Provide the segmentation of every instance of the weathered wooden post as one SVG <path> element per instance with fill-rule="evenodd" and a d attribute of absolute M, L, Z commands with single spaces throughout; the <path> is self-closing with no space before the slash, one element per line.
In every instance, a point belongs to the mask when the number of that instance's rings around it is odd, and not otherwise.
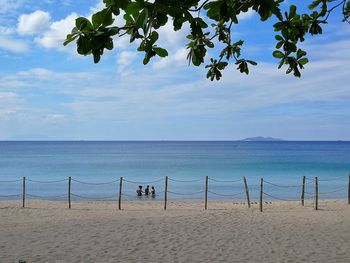
<path fill-rule="evenodd" d="M 69 210 L 71 207 L 71 176 L 69 176 L 68 181 L 68 200 Z"/>
<path fill-rule="evenodd" d="M 318 210 L 318 197 L 319 193 L 318 184 L 318 177 L 315 177 L 315 210 Z"/>
<path fill-rule="evenodd" d="M 207 210 L 208 195 L 208 176 L 206 176 L 205 179 L 205 210 Z"/>
<path fill-rule="evenodd" d="M 263 178 L 261 178 L 260 191 L 260 211 L 263 212 Z"/>
<path fill-rule="evenodd" d="M 22 188 L 22 207 L 25 208 L 25 204 L 26 190 L 26 177 L 23 177 Z"/>
<path fill-rule="evenodd" d="M 305 186 L 306 180 L 306 176 L 303 176 L 302 190 L 301 199 L 301 205 L 304 206 L 305 192 Z"/>
<path fill-rule="evenodd" d="M 247 181 L 245 176 L 243 176 L 244 183 L 245 187 L 246 194 L 248 206 L 249 209 L 251 207 L 250 200 L 249 191 Z"/>
<path fill-rule="evenodd" d="M 168 176 L 166 176 L 165 179 L 165 184 L 164 199 L 164 210 L 168 209 L 167 208 L 167 198 L 168 184 Z"/>
<path fill-rule="evenodd" d="M 349 175 L 348 188 L 348 203 L 350 206 L 350 173 Z"/>
<path fill-rule="evenodd" d="M 121 209 L 121 205 L 122 191 L 122 187 L 123 177 L 120 177 L 119 193 L 118 203 L 118 207 L 120 211 Z"/>

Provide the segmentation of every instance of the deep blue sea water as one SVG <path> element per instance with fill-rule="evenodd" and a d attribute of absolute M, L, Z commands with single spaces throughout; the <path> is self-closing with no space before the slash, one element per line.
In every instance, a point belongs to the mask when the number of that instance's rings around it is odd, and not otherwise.
<path fill-rule="evenodd" d="M 348 174 L 350 170 L 350 142 L 341 141 L 337 142 L 243 142 L 239 141 L 201 142 L 159 141 L 155 142 L 98 142 L 78 141 L 74 142 L 0 142 L 0 181 L 11 181 L 26 177 L 26 190 L 29 198 L 41 198 L 64 199 L 67 192 L 67 179 L 70 175 L 76 181 L 72 181 L 73 198 L 82 199 L 78 196 L 95 199 L 102 198 L 115 199 L 119 190 L 119 180 L 109 184 L 95 185 L 83 184 L 77 181 L 96 183 L 114 181 L 122 177 L 129 182 L 123 181 L 123 198 L 134 198 L 136 188 L 139 182 L 145 187 L 148 181 L 158 181 L 150 184 L 155 186 L 161 200 L 164 189 L 164 177 L 169 176 L 169 199 L 203 199 L 205 176 L 221 181 L 231 181 L 238 180 L 246 176 L 253 200 L 258 197 L 260 178 L 276 184 L 293 185 L 297 187 L 276 187 L 265 183 L 265 192 L 277 197 L 292 199 L 299 199 L 303 175 L 309 178 L 319 177 L 321 198 L 347 198 Z M 217 182 L 209 179 L 209 199 L 244 199 L 243 182 Z M 0 182 L 0 199 L 21 198 L 22 181 L 10 183 Z M 311 194 L 314 192 L 314 182 L 308 181 L 306 191 Z M 31 181 L 56 181 L 65 180 L 57 183 L 40 183 Z M 329 181 L 321 181 L 338 177 L 343 177 Z M 340 190 L 333 193 L 327 193 L 335 190 Z"/>

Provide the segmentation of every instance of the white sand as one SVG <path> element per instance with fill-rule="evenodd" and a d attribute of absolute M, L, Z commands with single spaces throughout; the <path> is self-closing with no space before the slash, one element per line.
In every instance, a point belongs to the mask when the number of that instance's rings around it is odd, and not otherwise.
<path fill-rule="evenodd" d="M 262 214 L 255 203 L 250 210 L 244 205 L 231 202 L 209 202 L 209 210 L 205 211 L 202 202 L 169 202 L 167 211 L 163 211 L 163 202 L 123 202 L 123 210 L 117 211 L 117 202 L 87 202 L 73 203 L 73 207 L 69 210 L 64 202 L 28 201 L 28 208 L 22 210 L 18 201 L 1 201 L 0 206 L 0 263 L 23 261 L 30 262 L 328 262 L 350 262 L 350 206 L 344 201 L 321 201 L 319 211 L 314 210 L 309 202 L 305 208 L 296 203 L 274 202 L 265 206 L 265 210 Z"/>

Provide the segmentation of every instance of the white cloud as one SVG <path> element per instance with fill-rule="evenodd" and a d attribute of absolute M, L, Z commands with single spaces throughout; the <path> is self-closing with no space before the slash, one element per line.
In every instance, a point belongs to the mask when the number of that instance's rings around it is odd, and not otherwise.
<path fill-rule="evenodd" d="M 44 119 L 51 122 L 57 122 L 64 121 L 65 119 L 65 115 L 61 114 L 48 114 L 44 116 Z"/>
<path fill-rule="evenodd" d="M 0 34 L 0 49 L 4 49 L 3 50 L 12 52 L 17 53 L 24 53 L 28 51 L 29 50 L 28 46 L 24 41 L 15 39 L 9 36 L 1 36 Z"/>
<path fill-rule="evenodd" d="M 53 71 L 42 68 L 34 68 L 27 71 L 23 71 L 19 72 L 18 73 L 17 75 L 21 77 L 27 77 L 41 79 L 52 79 L 55 75 Z"/>
<path fill-rule="evenodd" d="M 169 18 L 168 22 L 162 27 L 158 30 L 160 36 L 159 43 L 165 42 L 163 43 L 166 45 L 181 45 L 185 40 L 188 33 L 188 23 L 185 23 L 181 29 L 177 31 L 174 31 L 173 24 L 172 20 Z"/>
<path fill-rule="evenodd" d="M 129 51 L 122 51 L 118 57 L 118 58 L 117 62 L 119 66 L 126 66 L 131 65 L 134 61 L 137 55 L 135 50 L 135 52 Z"/>
<path fill-rule="evenodd" d="M 117 62 L 118 66 L 118 72 L 122 77 L 129 75 L 133 72 L 129 67 L 135 60 L 137 56 L 137 55 L 136 51 L 122 51 L 118 56 Z"/>
<path fill-rule="evenodd" d="M 105 8 L 105 4 L 101 1 L 99 1 L 94 5 L 96 6 L 90 7 L 90 13 L 92 14 L 100 11 Z"/>
<path fill-rule="evenodd" d="M 157 61 L 153 63 L 153 67 L 156 69 L 166 68 L 170 66 L 173 67 L 179 66 L 183 66 L 188 64 L 188 62 L 186 59 L 188 51 L 186 48 L 180 48 L 174 53 L 169 53 L 168 57 L 162 58 Z"/>
<path fill-rule="evenodd" d="M 93 82 L 97 74 L 93 72 L 59 72 L 53 71 L 43 68 L 34 68 L 24 71 L 20 71 L 7 75 L 0 77 L 0 90 L 26 89 L 32 89 L 36 92 L 39 92 L 38 89 L 48 89 L 54 92 L 62 93 L 66 92 L 74 87 L 80 86 L 81 83 L 93 83 L 97 86 L 98 82 Z"/>
<path fill-rule="evenodd" d="M 0 92 L 0 120 L 7 120 L 14 116 L 16 114 L 18 106 L 21 102 L 21 100 L 17 94 L 12 92 Z"/>
<path fill-rule="evenodd" d="M 0 35 L 10 35 L 14 33 L 15 31 L 14 29 L 7 27 L 1 26 L 0 24 Z"/>
<path fill-rule="evenodd" d="M 20 34 L 25 35 L 31 35 L 36 34 L 41 32 L 49 27 L 49 23 L 51 18 L 49 13 L 40 10 L 36 10 L 35 12 L 28 14 L 24 14 L 19 17 L 17 28 L 17 32 Z"/>
<path fill-rule="evenodd" d="M 10 92 L 0 92 L 0 100 L 2 103 L 0 104 L 2 104 L 6 101 L 10 101 L 18 98 L 18 95 L 16 93 Z"/>
<path fill-rule="evenodd" d="M 256 11 L 252 10 L 254 9 L 250 9 L 246 12 L 241 12 L 238 17 L 239 20 L 247 20 L 251 18 L 255 15 Z"/>
<path fill-rule="evenodd" d="M 13 11 L 17 9 L 23 4 L 23 0 L 0 0 L 0 14 L 5 14 Z"/>
<path fill-rule="evenodd" d="M 63 47 L 63 42 L 66 37 L 66 35 L 70 33 L 75 24 L 75 19 L 79 16 L 75 13 L 71 13 L 70 15 L 63 19 L 58 21 L 53 22 L 49 27 L 49 30 L 45 31 L 42 35 L 36 38 L 36 42 L 46 48 L 55 48 L 61 50 L 68 49 Z"/>

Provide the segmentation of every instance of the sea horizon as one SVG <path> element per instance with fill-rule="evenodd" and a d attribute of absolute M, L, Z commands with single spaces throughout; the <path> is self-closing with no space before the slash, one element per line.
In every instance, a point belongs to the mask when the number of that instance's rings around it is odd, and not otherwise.
<path fill-rule="evenodd" d="M 245 139 L 241 139 L 223 140 L 219 139 L 215 140 L 216 139 L 206 140 L 199 140 L 191 139 L 193 140 L 161 139 L 152 139 L 148 140 L 144 139 L 137 140 L 139 139 L 125 140 L 107 140 L 99 139 L 101 140 L 95 139 L 97 140 L 83 139 L 77 139 L 67 140 L 53 139 L 51 140 L 0 140 L 0 142 L 350 142 L 350 140 L 340 140 L 342 139 L 336 140 L 296 140 L 284 139 L 273 141 L 275 140 L 267 141 L 260 140 L 254 141 L 246 141 Z"/>

